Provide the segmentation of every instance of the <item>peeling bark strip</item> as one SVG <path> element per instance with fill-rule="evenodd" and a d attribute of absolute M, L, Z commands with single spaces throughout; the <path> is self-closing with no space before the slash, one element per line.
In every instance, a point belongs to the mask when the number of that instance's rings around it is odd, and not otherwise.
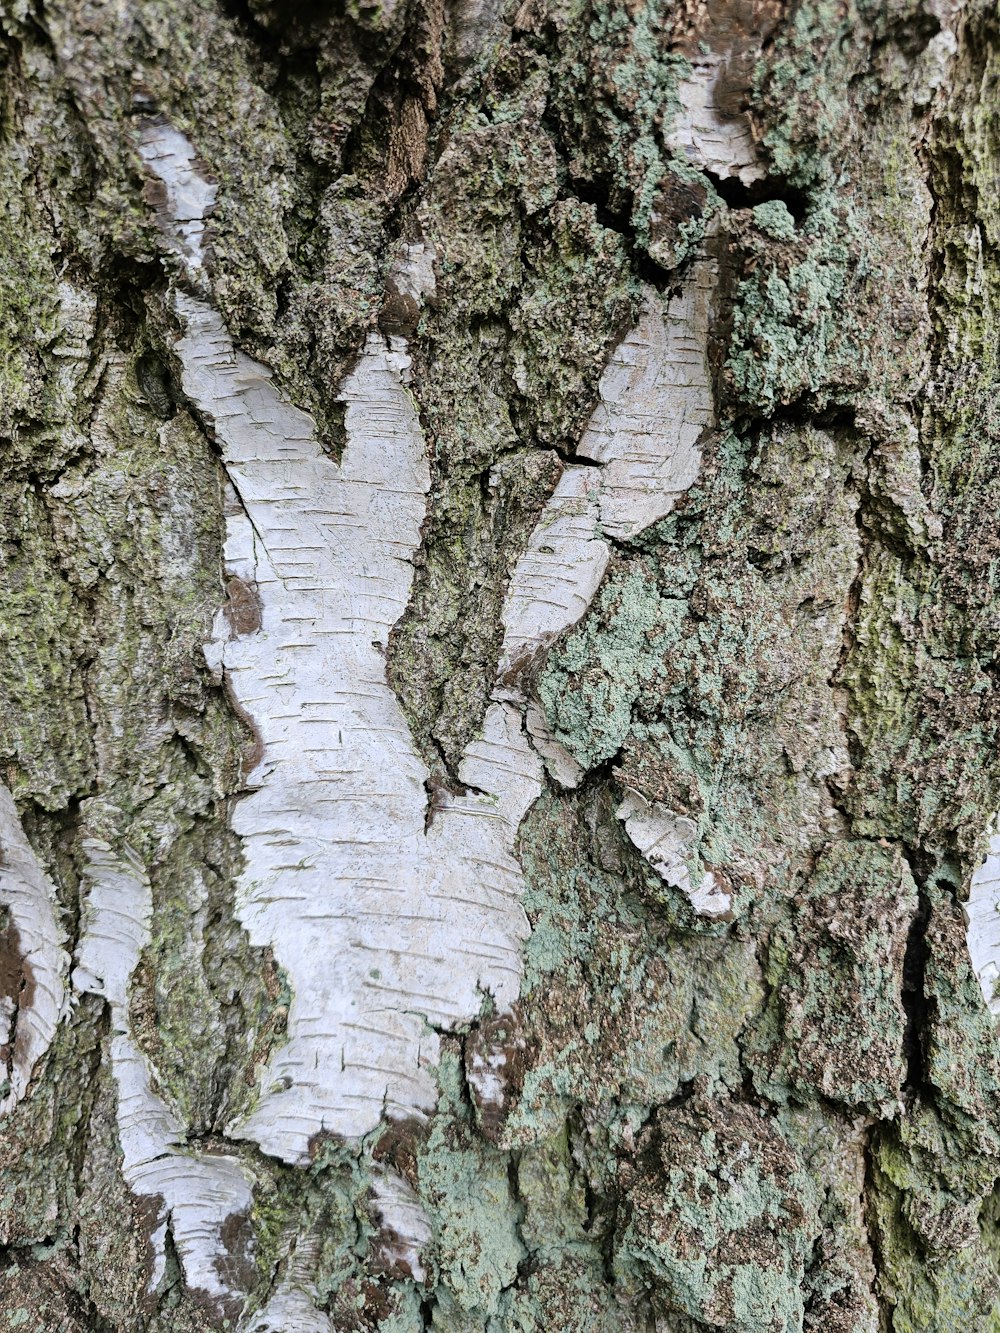
<path fill-rule="evenodd" d="M 141 154 L 163 187 L 163 197 L 158 197 L 155 191 L 147 192 L 156 207 L 168 239 L 176 244 L 188 274 L 192 277 L 202 271 L 204 260 L 203 246 L 206 217 L 214 204 L 217 191 L 216 186 L 205 179 L 198 167 L 197 155 L 186 137 L 165 122 L 157 121 L 144 128 L 141 143 Z"/>
<path fill-rule="evenodd" d="M 409 1276 L 419 1283 L 425 1279 L 426 1272 L 420 1256 L 425 1245 L 430 1241 L 432 1233 L 431 1225 L 413 1188 L 403 1177 L 390 1171 L 376 1177 L 373 1188 L 374 1207 L 380 1221 L 382 1238 L 379 1257 L 386 1266 L 401 1276 Z"/>
<path fill-rule="evenodd" d="M 722 178 L 734 177 L 746 186 L 766 175 L 759 163 L 748 117 L 734 115 L 726 109 L 724 91 L 724 56 L 710 52 L 693 57 L 691 75 L 680 82 L 677 92 L 682 111 L 670 137 L 672 143 L 701 167 Z"/>
<path fill-rule="evenodd" d="M 323 452 L 308 416 L 279 399 L 268 369 L 236 350 L 218 313 L 203 299 L 178 290 L 173 303 L 185 333 L 177 344 L 185 392 L 214 427 L 229 478 L 245 512 L 227 520 L 226 574 L 254 591 L 262 619 L 250 633 L 235 633 L 232 617 L 220 616 L 209 654 L 256 730 L 262 749 L 233 824 L 246 849 L 237 910 L 255 945 L 270 945 L 293 984 L 286 1045 L 272 1057 L 256 1111 L 229 1132 L 290 1163 L 306 1163 L 317 1132 L 360 1138 L 384 1117 L 428 1113 L 436 1104 L 437 1029 L 476 1017 L 487 993 L 502 1012 L 518 998 L 527 921 L 520 903 L 523 879 L 513 852 L 519 824 L 541 790 L 541 766 L 525 730 L 520 690 L 498 686 L 480 738 L 467 746 L 458 774 L 473 794 L 446 797 L 432 825 L 425 829 L 427 769 L 415 751 L 402 710 L 386 682 L 384 656 L 390 631 L 407 605 L 430 477 L 422 434 L 404 382 L 409 363 L 403 338 L 370 335 L 360 361 L 343 386 L 347 443 L 339 468 Z M 506 674 L 581 618 L 600 583 L 610 550 L 595 529 L 630 536 L 665 514 L 698 473 L 698 438 L 713 416 L 705 352 L 713 271 L 703 262 L 664 320 L 650 291 L 642 322 L 623 344 L 601 382 L 603 403 L 580 448 L 601 463 L 597 500 L 584 468 L 568 468 L 510 582 L 500 671 Z M 142 135 L 142 158 L 166 187 L 161 220 L 182 244 L 187 280 L 201 282 L 203 219 L 213 191 L 192 181 L 194 151 L 168 127 L 153 124 Z M 395 287 L 414 302 L 431 285 L 426 254 L 407 247 Z M 545 752 L 544 726 L 535 715 L 532 728 Z"/>
<path fill-rule="evenodd" d="M 716 423 L 708 355 L 708 342 L 718 265 L 704 257 L 695 261 L 679 293 L 667 302 L 651 287 L 646 287 L 641 319 L 616 348 L 601 378 L 598 402 L 575 452 L 599 464 L 599 468 L 567 466 L 512 574 L 503 610 L 504 638 L 499 671 L 501 682 L 510 685 L 586 613 L 601 583 L 611 556 L 611 539 L 630 539 L 667 515 L 699 476 L 703 433 Z M 527 703 L 525 719 L 528 732 L 551 777 L 563 788 L 575 788 L 584 770 L 553 737 L 540 709 L 516 690 L 505 696 L 502 688 L 497 696 Z"/>
<path fill-rule="evenodd" d="M 631 840 L 645 858 L 667 884 L 680 890 L 688 899 L 696 914 L 709 918 L 720 918 L 728 915 L 731 908 L 731 895 L 720 885 L 713 872 L 706 872 L 695 886 L 684 858 L 696 839 L 697 827 L 693 820 L 677 814 L 659 802 L 650 805 L 639 793 L 630 792 L 616 812 Z"/>
<path fill-rule="evenodd" d="M 695 165 L 721 179 L 736 178 L 745 186 L 764 178 L 767 174 L 757 155 L 757 143 L 747 105 L 761 39 L 773 28 L 781 8 L 768 0 L 730 3 L 723 2 L 716 14 L 716 25 L 710 25 L 704 35 L 685 44 L 691 72 L 676 87 L 681 111 L 668 136 L 671 146 L 679 150 Z"/>
<path fill-rule="evenodd" d="M 153 1259 L 147 1290 L 154 1291 L 165 1273 L 168 1224 L 183 1267 L 186 1284 L 218 1302 L 244 1294 L 232 1277 L 222 1233 L 229 1219 L 250 1213 L 251 1185 L 238 1159 L 220 1154 L 198 1154 L 186 1148 L 184 1125 L 153 1088 L 147 1060 L 136 1044 L 129 1026 L 129 984 L 149 935 L 152 906 L 151 890 L 144 868 L 128 847 L 118 856 L 105 844 L 91 838 L 83 847 L 89 859 L 84 876 L 87 888 L 83 935 L 77 950 L 73 981 L 76 991 L 100 995 L 109 1002 L 112 1028 L 111 1049 L 112 1070 L 118 1089 L 118 1131 L 125 1179 L 136 1194 L 160 1202 L 160 1216 L 150 1237 Z"/>
<path fill-rule="evenodd" d="M 565 469 L 512 575 L 502 615 L 505 633 L 500 662 L 501 680 L 529 662 L 586 612 L 604 576 L 610 555 L 610 544 L 598 536 L 600 484 L 593 468 L 570 466 Z"/>
<path fill-rule="evenodd" d="M 667 515 L 697 477 L 701 460 L 699 444 L 703 432 L 716 423 L 707 351 L 712 299 L 717 281 L 717 267 L 711 259 L 696 259 L 679 294 L 662 310 L 662 300 L 653 289 L 647 287 L 640 321 L 613 353 L 599 384 L 600 401 L 582 437 L 576 453 L 603 464 L 600 482 L 600 526 L 610 537 L 627 540 Z"/>
<path fill-rule="evenodd" d="M 7 909 L 9 925 L 2 970 L 3 988 L 0 992 L 0 1048 L 5 1052 L 4 1073 L 8 1086 L 0 1099 L 0 1117 L 9 1113 L 24 1096 L 35 1070 L 49 1048 L 63 1012 L 68 956 L 63 946 L 65 938 L 57 923 L 55 889 L 27 840 L 13 799 L 8 789 L 0 783 L 0 906 Z"/>

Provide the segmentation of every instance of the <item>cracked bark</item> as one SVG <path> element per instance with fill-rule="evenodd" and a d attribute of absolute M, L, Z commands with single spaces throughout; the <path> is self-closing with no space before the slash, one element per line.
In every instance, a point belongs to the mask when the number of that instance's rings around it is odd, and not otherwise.
<path fill-rule="evenodd" d="M 999 30 L 985 5 L 729 2 L 713 7 L 455 0 L 284 9 L 265 0 L 139 0 L 120 7 L 0 5 L 0 631 L 0 1328 L 115 1333 L 574 1330 L 897 1333 L 1000 1328 L 1000 841 L 998 297 Z"/>

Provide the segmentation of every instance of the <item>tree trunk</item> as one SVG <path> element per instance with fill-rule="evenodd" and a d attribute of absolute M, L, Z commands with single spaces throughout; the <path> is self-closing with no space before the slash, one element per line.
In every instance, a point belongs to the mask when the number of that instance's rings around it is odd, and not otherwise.
<path fill-rule="evenodd" d="M 989 5 L 938 0 L 735 0 L 673 6 L 630 0 L 419 0 L 281 5 L 268 0 L 5 0 L 0 7 L 0 433 L 3 437 L 0 698 L 0 1329 L 70 1333 L 359 1330 L 511 1333 L 890 1333 L 1000 1330 L 1000 751 L 1000 196 L 1000 27 Z"/>

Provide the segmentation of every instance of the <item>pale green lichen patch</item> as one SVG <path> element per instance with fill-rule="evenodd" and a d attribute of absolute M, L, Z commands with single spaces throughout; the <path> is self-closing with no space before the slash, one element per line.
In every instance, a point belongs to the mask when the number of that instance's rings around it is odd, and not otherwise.
<path fill-rule="evenodd" d="M 701 1077 L 709 1087 L 738 1086 L 742 1080 L 738 1038 L 762 1000 L 759 972 L 749 946 L 731 939 L 709 940 L 666 931 L 644 904 L 641 885 L 625 892 L 630 876 L 623 865 L 624 839 L 605 832 L 598 803 L 584 803 L 579 811 L 543 797 L 522 829 L 521 854 L 528 882 L 526 906 L 534 928 L 527 947 L 525 993 L 515 1016 L 486 1023 L 467 1045 L 466 1061 L 481 1129 L 496 1143 L 518 1147 L 555 1133 L 577 1103 L 610 1108 L 621 1102 L 650 1106 L 670 1100 L 681 1085 Z M 483 1065 L 498 1068 L 504 1096 L 498 1104 L 476 1086 L 476 1070 Z"/>
<path fill-rule="evenodd" d="M 871 1196 L 879 1258 L 881 1292 L 890 1312 L 888 1325 L 894 1333 L 942 1333 L 959 1327 L 990 1333 L 1000 1317 L 996 1270 L 980 1230 L 981 1196 L 990 1189 L 992 1177 L 961 1157 L 947 1127 L 929 1105 L 919 1103 L 896 1130 L 879 1135 L 874 1149 Z"/>
<path fill-rule="evenodd" d="M 579 1126 L 567 1124 L 550 1138 L 523 1150 L 516 1160 L 517 1195 L 525 1213 L 520 1228 L 523 1241 L 529 1252 L 531 1273 L 512 1306 L 512 1326 L 526 1333 L 538 1333 L 555 1326 L 576 1333 L 588 1330 L 607 1333 L 615 1326 L 615 1313 L 604 1275 L 604 1229 L 589 1197 L 587 1180 L 575 1155 L 579 1141 Z"/>
<path fill-rule="evenodd" d="M 554 734 L 584 768 L 593 768 L 618 754 L 631 726 L 634 706 L 645 691 L 662 696 L 666 682 L 663 659 L 678 647 L 685 604 L 677 599 L 663 599 L 652 580 L 648 566 L 640 562 L 614 572 L 606 582 L 585 622 L 549 657 L 539 694 Z"/>
<path fill-rule="evenodd" d="M 809 215 L 799 233 L 782 226 L 787 244 L 778 247 L 749 243 L 747 266 L 751 274 L 741 282 L 734 295 L 731 340 L 726 366 L 726 387 L 737 409 L 767 415 L 807 394 L 821 404 L 830 394 L 844 394 L 857 386 L 862 365 L 863 328 L 843 316 L 853 305 L 848 287 L 854 282 L 861 236 L 848 207 L 837 210 L 828 203 Z M 756 208 L 751 215 L 758 226 L 762 225 Z M 771 226 L 760 228 L 774 235 Z"/>
<path fill-rule="evenodd" d="M 659 1111 L 638 1139 L 634 1164 L 623 1164 L 619 1173 L 627 1202 L 622 1228 L 616 1239 L 616 1267 L 623 1272 L 633 1268 L 653 1290 L 652 1301 L 665 1318 L 678 1313 L 706 1325 L 731 1329 L 735 1333 L 788 1333 L 803 1326 L 802 1280 L 812 1241 L 819 1230 L 817 1191 L 794 1149 L 774 1123 L 752 1106 L 737 1101 L 707 1106 L 694 1100 Z"/>
<path fill-rule="evenodd" d="M 843 128 L 850 118 L 849 79 L 866 52 L 865 42 L 852 40 L 861 7 L 855 4 L 839 7 L 827 0 L 818 0 L 797 7 L 790 23 L 782 27 L 769 58 L 758 66 L 756 81 L 760 99 L 758 114 L 766 126 L 762 140 L 775 171 L 795 184 L 811 184 L 816 177 L 833 169 L 829 159 L 840 145 Z"/>
<path fill-rule="evenodd" d="M 569 176 L 583 188 L 602 194 L 612 212 L 626 219 L 637 244 L 666 268 L 672 268 L 688 257 L 700 237 L 702 216 L 714 192 L 707 178 L 689 164 L 669 143 L 669 133 L 681 108 L 677 85 L 690 71 L 690 65 L 678 48 L 678 33 L 671 35 L 655 2 L 629 6 L 618 4 L 581 4 L 574 15 L 576 21 L 567 34 L 558 71 L 554 109 L 566 150 Z"/>
<path fill-rule="evenodd" d="M 441 1061 L 442 1104 L 417 1162 L 418 1190 L 432 1220 L 432 1252 L 440 1284 L 451 1303 L 480 1322 L 496 1314 L 503 1291 L 513 1286 L 526 1251 L 518 1230 L 523 1211 L 511 1193 L 507 1156 L 476 1137 L 462 1114 L 459 1061 L 454 1053 L 445 1051 Z"/>
<path fill-rule="evenodd" d="M 863 842 L 843 842 L 826 849 L 806 882 L 795 892 L 788 919 L 773 930 L 767 948 L 768 1002 L 749 1049 L 758 1088 L 773 1100 L 782 1101 L 790 1088 L 800 1093 L 813 1092 L 850 1107 L 890 1116 L 895 1110 L 906 1072 L 903 1048 L 905 1017 L 902 1000 L 904 954 L 911 921 L 917 907 L 917 886 L 899 850 Z"/>
<path fill-rule="evenodd" d="M 776 241 L 790 241 L 794 239 L 796 228 L 794 218 L 782 200 L 770 200 L 755 206 L 752 210 L 753 221 L 756 227 Z"/>

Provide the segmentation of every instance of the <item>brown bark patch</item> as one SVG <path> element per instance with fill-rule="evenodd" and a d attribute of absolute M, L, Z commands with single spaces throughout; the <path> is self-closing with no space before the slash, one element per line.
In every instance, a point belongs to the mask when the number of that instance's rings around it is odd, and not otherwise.
<path fill-rule="evenodd" d="M 513 1012 L 484 1020 L 478 1029 L 471 1034 L 465 1044 L 465 1063 L 466 1075 L 483 1135 L 492 1142 L 497 1142 L 510 1110 L 521 1092 L 529 1057 L 521 1017 Z"/>
<path fill-rule="evenodd" d="M 17 1038 L 18 1015 L 22 1009 L 26 1010 L 32 1008 L 36 983 L 34 973 L 30 963 L 24 955 L 19 933 L 15 924 L 8 919 L 7 925 L 0 937 L 0 997 L 10 1002 L 12 1009 L 7 1041 L 0 1045 L 0 1062 L 9 1069 L 17 1061 L 19 1044 Z"/>
<path fill-rule="evenodd" d="M 216 1259 L 215 1266 L 223 1285 L 233 1291 L 244 1292 L 249 1290 L 256 1276 L 255 1259 L 255 1232 L 249 1213 L 241 1211 L 229 1214 L 221 1227 L 220 1238 L 226 1253 Z"/>
<path fill-rule="evenodd" d="M 227 599 L 223 611 L 234 635 L 239 636 L 250 634 L 260 629 L 262 621 L 262 602 L 256 586 L 234 576 L 227 581 L 226 588 Z"/>
<path fill-rule="evenodd" d="M 415 1189 L 418 1183 L 417 1153 L 427 1137 L 428 1129 L 426 1124 L 412 1117 L 390 1122 L 373 1148 L 373 1159 L 391 1169 L 404 1179 Z"/>

